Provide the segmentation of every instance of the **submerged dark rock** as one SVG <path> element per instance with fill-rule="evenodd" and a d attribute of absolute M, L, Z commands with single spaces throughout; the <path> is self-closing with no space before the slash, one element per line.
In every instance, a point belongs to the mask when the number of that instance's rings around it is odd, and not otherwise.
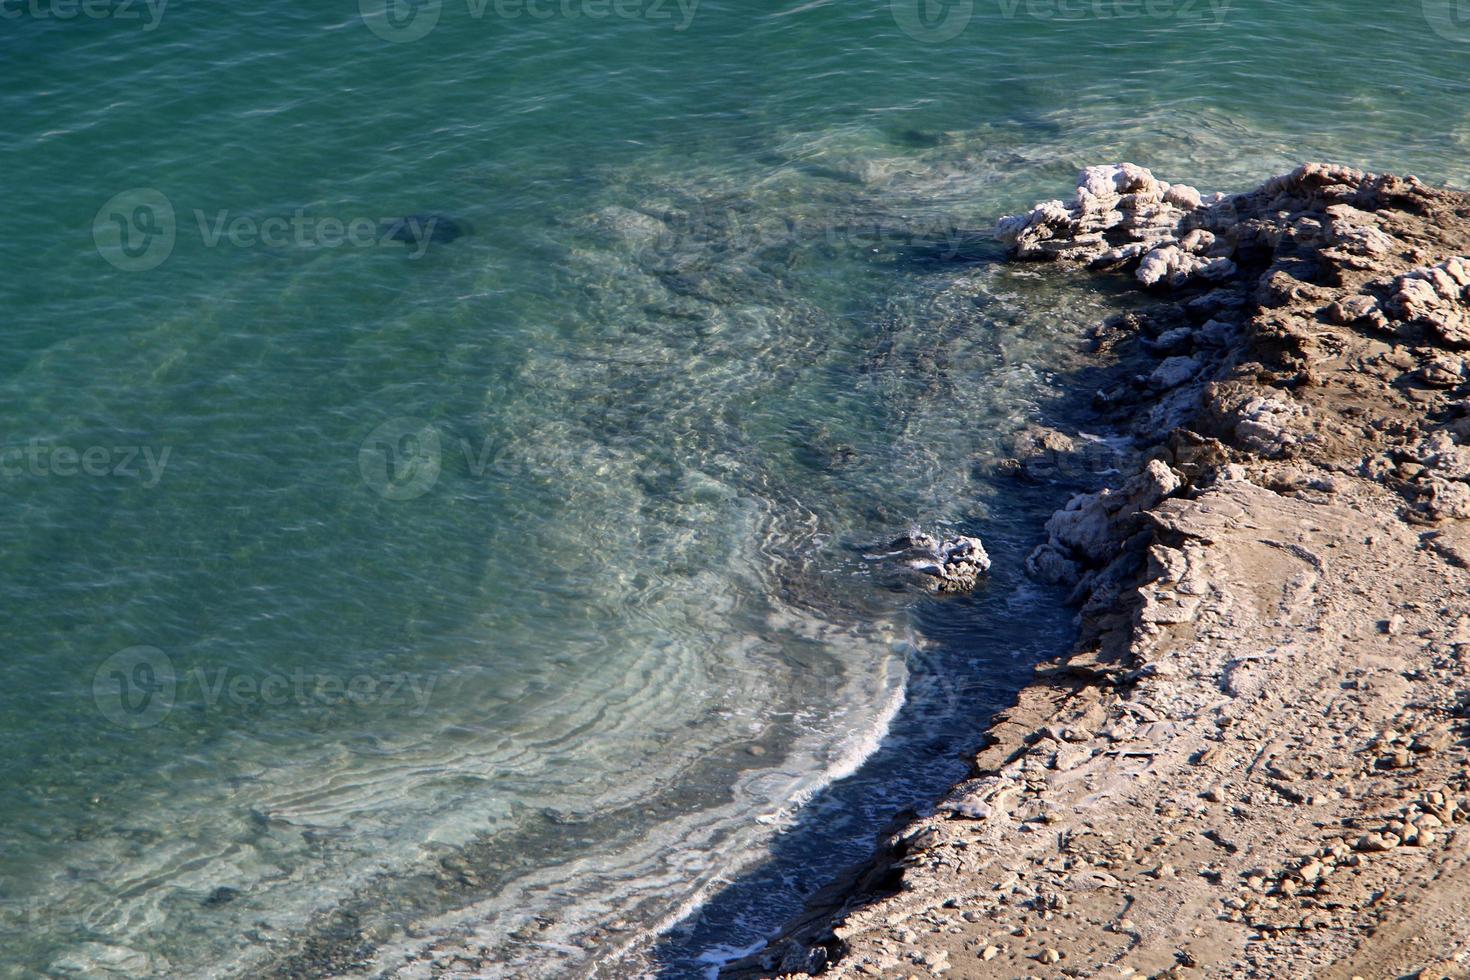
<path fill-rule="evenodd" d="M 202 904 L 208 908 L 218 907 L 233 901 L 241 894 L 237 889 L 226 886 L 221 886 L 216 888 L 204 899 Z"/>
<path fill-rule="evenodd" d="M 398 241 L 422 247 L 429 243 L 446 244 L 473 233 L 468 223 L 442 214 L 429 213 L 410 215 L 388 221 L 385 225 L 383 233 L 388 240 Z"/>

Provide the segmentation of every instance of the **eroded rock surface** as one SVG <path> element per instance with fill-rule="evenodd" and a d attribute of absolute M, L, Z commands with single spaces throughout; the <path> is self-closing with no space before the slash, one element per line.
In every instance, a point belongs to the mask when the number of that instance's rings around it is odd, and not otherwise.
<path fill-rule="evenodd" d="M 1454 257 L 1432 266 L 1418 268 L 1397 278 L 1391 302 L 1405 319 L 1427 326 L 1445 343 L 1459 348 L 1470 347 L 1470 258 Z"/>

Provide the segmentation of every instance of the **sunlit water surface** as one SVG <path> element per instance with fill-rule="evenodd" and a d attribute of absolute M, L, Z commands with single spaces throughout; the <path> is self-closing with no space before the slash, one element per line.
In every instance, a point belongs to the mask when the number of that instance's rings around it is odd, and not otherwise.
<path fill-rule="evenodd" d="M 761 938 L 895 813 L 963 773 L 958 752 L 1037 661 L 1066 647 L 1070 614 L 1018 571 L 1059 488 L 1023 488 L 990 475 L 1020 425 L 1067 417 L 1078 335 L 1122 300 L 1102 284 L 1001 266 L 981 235 L 998 214 L 1066 191 L 1080 165 L 1126 158 L 1209 189 L 1238 189 L 1311 157 L 1468 183 L 1470 30 L 1447 5 L 1283 4 L 1113 5 L 704 2 L 539 6 L 442 3 L 409 16 L 334 2 L 120 6 L 101 19 L 34 4 L 0 22 L 0 152 L 8 193 L 0 386 L 0 603 L 7 629 L 0 684 L 0 973 L 19 976 L 250 976 L 392 970 L 436 936 L 468 933 L 494 951 L 486 975 L 693 974 Z M 976 596 L 942 603 L 880 587 L 862 549 L 915 526 L 982 535 L 996 560 L 994 579 Z M 439 240 L 402 243 L 384 233 L 406 214 L 446 222 Z M 647 937 L 684 918 L 656 949 Z"/>

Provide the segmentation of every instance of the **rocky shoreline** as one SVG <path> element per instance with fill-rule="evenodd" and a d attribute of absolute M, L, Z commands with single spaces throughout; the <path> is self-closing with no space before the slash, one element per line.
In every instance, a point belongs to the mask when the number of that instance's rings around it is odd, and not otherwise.
<path fill-rule="evenodd" d="M 1303 976 L 1326 977 L 1470 976 L 1470 789 L 1464 725 L 1470 704 L 1470 361 L 1470 196 L 1407 179 L 1312 163 L 1239 196 L 1204 195 L 1128 164 L 1085 169 L 1072 202 L 1053 201 L 1000 223 L 998 233 L 1020 260 L 1053 260 L 1129 276 L 1157 302 L 1099 325 L 1091 335 L 1100 358 L 1149 358 L 1149 369 L 1097 394 L 1097 403 L 1136 444 L 1139 462 L 1113 486 L 1076 497 L 1052 518 L 1027 568 L 1035 577 L 1072 585 L 1081 629 L 1074 653 L 1050 665 L 995 720 L 969 777 L 925 815 L 886 834 L 874 859 L 831 885 L 764 950 L 723 969 L 721 976 Z M 1039 433 L 1030 450 L 1064 462 L 1075 446 L 1065 433 Z"/>

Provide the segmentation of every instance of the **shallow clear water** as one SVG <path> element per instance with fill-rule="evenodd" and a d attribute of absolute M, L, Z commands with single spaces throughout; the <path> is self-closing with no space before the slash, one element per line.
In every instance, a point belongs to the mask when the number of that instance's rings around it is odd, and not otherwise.
<path fill-rule="evenodd" d="M 1079 165 L 1127 158 L 1208 189 L 1238 189 L 1305 158 L 1328 158 L 1470 185 L 1470 25 L 1436 0 L 1398 12 L 1356 0 L 1319 10 L 1275 4 L 869 3 L 441 5 L 396 17 L 365 3 L 116 5 L 97 18 L 44 2 L 0 7 L 0 140 L 11 218 L 0 244 L 7 344 L 0 356 L 0 600 L 8 635 L 0 672 L 0 972 L 18 975 L 325 975 L 355 960 L 386 970 L 438 930 L 469 931 L 494 948 L 504 976 L 656 970 L 678 977 L 757 939 L 896 810 L 954 777 L 967 732 L 1067 638 L 1067 613 L 1015 572 L 1055 491 L 1023 493 L 984 474 L 1016 426 L 1066 409 L 1074 337 L 1117 301 L 1097 284 L 1002 268 L 973 235 L 1001 213 L 1066 191 Z M 997 560 L 995 580 L 977 597 L 941 604 L 878 588 L 860 550 L 916 524 L 981 533 Z M 454 240 L 395 242 L 384 233 L 407 214 L 465 232 Z M 639 940 L 712 895 L 713 901 L 650 952 Z"/>

